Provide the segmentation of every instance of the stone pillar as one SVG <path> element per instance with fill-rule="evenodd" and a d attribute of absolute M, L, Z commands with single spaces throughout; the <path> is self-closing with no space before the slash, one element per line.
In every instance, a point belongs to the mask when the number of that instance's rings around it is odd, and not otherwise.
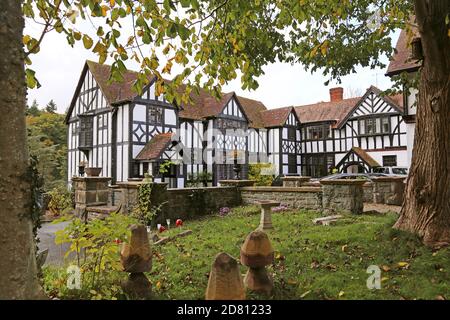
<path fill-rule="evenodd" d="M 353 214 L 361 214 L 363 211 L 363 184 L 367 181 L 362 179 L 346 179 L 326 180 L 324 179 L 320 181 L 323 193 L 322 201 L 322 205 L 325 212 L 329 211 L 334 212 L 345 212 Z"/>
<path fill-rule="evenodd" d="M 264 201 L 263 199 L 263 201 L 259 201 L 259 204 L 261 208 L 261 217 L 259 229 L 263 231 L 269 230 L 274 228 L 273 227 L 271 217 L 271 208 L 280 205 L 280 202 L 268 200 Z"/>
<path fill-rule="evenodd" d="M 307 176 L 287 176 L 282 178 L 283 183 L 283 187 L 300 187 L 307 183 L 311 180 L 311 177 Z"/>
<path fill-rule="evenodd" d="M 391 205 L 402 205 L 405 187 L 405 178 L 393 176 L 394 177 L 381 177 L 373 178 L 373 202 Z"/>
<path fill-rule="evenodd" d="M 121 189 L 121 201 L 120 205 L 122 214 L 129 214 L 137 204 L 138 200 L 138 192 L 139 186 L 143 184 L 141 180 L 140 182 L 121 182 L 117 183 L 117 188 Z M 160 183 L 152 182 L 151 185 L 152 185 L 151 200 L 152 206 L 157 206 L 167 201 L 167 191 L 168 183 Z M 160 210 L 164 211 L 164 207 Z"/>
<path fill-rule="evenodd" d="M 241 248 L 240 255 L 241 263 L 249 268 L 244 280 L 244 284 L 249 290 L 270 295 L 273 289 L 273 279 L 267 272 L 266 267 L 272 263 L 274 258 L 274 252 L 267 234 L 262 231 L 258 230 L 250 233 Z"/>
<path fill-rule="evenodd" d="M 128 279 L 122 283 L 122 287 L 127 294 L 133 299 L 150 299 L 151 295 L 151 284 L 143 272 L 149 272 L 152 267 L 152 253 L 149 241 L 146 227 L 142 225 L 131 225 L 131 234 L 130 243 L 123 245 L 120 255 L 121 261 L 124 271 L 129 272 L 130 273 Z"/>
<path fill-rule="evenodd" d="M 243 300 L 246 298 L 244 285 L 237 261 L 232 257 L 225 253 L 219 253 L 215 258 L 211 270 L 206 291 L 205 298 L 207 300 Z"/>
<path fill-rule="evenodd" d="M 87 206 L 99 206 L 108 204 L 109 192 L 108 184 L 111 178 L 105 177 L 73 177 L 72 179 L 75 196 L 75 212 L 77 216 L 82 216 L 85 214 Z"/>

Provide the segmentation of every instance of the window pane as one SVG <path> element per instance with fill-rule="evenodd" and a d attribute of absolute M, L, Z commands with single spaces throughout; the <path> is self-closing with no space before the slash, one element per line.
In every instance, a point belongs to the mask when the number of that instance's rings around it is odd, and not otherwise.
<path fill-rule="evenodd" d="M 389 133 L 390 131 L 390 127 L 389 118 L 385 117 L 386 118 L 382 118 L 382 127 L 383 133 Z"/>
<path fill-rule="evenodd" d="M 378 118 L 376 120 L 376 133 L 378 133 L 382 132 L 381 129 L 381 120 L 382 119 Z"/>
<path fill-rule="evenodd" d="M 397 166 L 397 156 L 395 155 L 391 155 L 387 156 L 383 156 L 383 166 Z"/>
<path fill-rule="evenodd" d="M 365 122 L 364 120 L 360 120 L 359 122 L 360 126 L 360 134 L 364 134 L 366 133 L 365 130 Z"/>

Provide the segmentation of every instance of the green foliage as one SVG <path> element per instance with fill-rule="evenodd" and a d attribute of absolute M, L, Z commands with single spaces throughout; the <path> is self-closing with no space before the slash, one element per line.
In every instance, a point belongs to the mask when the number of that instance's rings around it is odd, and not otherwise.
<path fill-rule="evenodd" d="M 32 105 L 30 106 L 27 105 L 26 111 L 26 115 L 28 116 L 32 116 L 36 117 L 40 115 L 41 113 L 41 109 L 40 111 L 39 106 L 36 100 L 33 100 Z"/>
<path fill-rule="evenodd" d="M 258 163 L 256 164 L 249 164 L 249 170 L 248 174 L 250 180 L 256 180 L 255 185 L 258 186 L 270 186 L 272 183 L 274 179 L 274 175 L 265 174 L 265 172 L 261 173 L 261 171 L 265 169 L 268 171 L 273 168 L 271 163 Z"/>
<path fill-rule="evenodd" d="M 157 206 L 153 206 L 151 200 L 153 187 L 153 183 L 144 183 L 139 186 L 138 191 L 138 201 L 137 205 L 133 208 L 132 212 L 132 216 L 138 220 L 142 224 L 148 226 L 155 226 L 154 220 L 160 211 L 161 212 L 162 207 L 167 203 L 165 201 Z"/>
<path fill-rule="evenodd" d="M 47 207 L 54 216 L 58 216 L 62 214 L 67 211 L 67 209 L 73 208 L 72 197 L 72 192 L 68 191 L 67 187 L 57 187 L 48 192 L 48 195 L 51 197 Z"/>
<path fill-rule="evenodd" d="M 167 160 L 160 164 L 159 169 L 159 173 L 163 175 L 165 175 L 170 172 L 171 167 L 175 165 L 175 163 L 169 160 Z"/>
<path fill-rule="evenodd" d="M 276 61 L 295 63 L 300 63 L 312 71 L 320 70 L 331 79 L 337 79 L 346 74 L 354 72 L 357 66 L 382 67 L 382 57 L 393 53 L 391 34 L 396 28 L 409 28 L 408 19 L 413 12 L 413 3 L 407 0 L 357 0 L 353 1 L 323 0 L 286 0 L 282 1 L 262 0 L 204 0 L 164 1 L 160 7 L 156 1 L 142 0 L 131 1 L 119 0 L 86 0 L 80 1 L 24 0 L 23 13 L 26 18 L 32 19 L 49 26 L 44 30 L 54 30 L 65 35 L 69 45 L 73 46 L 80 41 L 86 49 L 96 54 L 101 64 L 109 57 L 113 58 L 110 81 L 121 81 L 126 68 L 125 61 L 132 59 L 142 65 L 133 89 L 140 93 L 149 80 L 149 75 L 157 75 L 156 93 L 180 104 L 189 100 L 190 93 L 202 87 L 218 96 L 224 85 L 240 76 L 243 89 L 255 89 L 258 85 L 257 78 L 264 74 L 263 66 Z M 31 66 L 31 55 L 39 52 L 41 43 L 40 38 L 25 34 L 22 40 L 26 49 L 26 65 Z M 98 22 L 92 31 L 85 31 L 78 27 L 80 20 L 88 20 L 95 17 Z M 31 88 L 39 85 L 33 70 L 27 68 L 27 83 Z M 134 27 L 127 33 L 120 27 L 130 17 Z M 183 82 L 187 87 L 181 93 L 175 89 Z M 172 82 L 163 82 L 164 75 L 170 75 Z M 180 72 L 176 75 L 171 74 L 176 64 Z"/>
<path fill-rule="evenodd" d="M 56 103 L 52 100 L 50 100 L 50 102 L 46 105 L 45 110 L 46 112 L 51 113 L 56 113 L 57 109 L 57 107 Z"/>
<path fill-rule="evenodd" d="M 267 268 L 274 278 L 275 291 L 270 299 L 434 299 L 439 295 L 446 297 L 450 295 L 450 280 L 448 270 L 450 266 L 450 248 L 434 252 L 421 244 L 419 240 L 409 234 L 391 229 L 398 216 L 394 213 L 375 215 L 347 216 L 332 226 L 315 225 L 311 220 L 321 216 L 319 212 L 294 210 L 276 213 L 271 216 L 276 230 L 269 234 L 275 253 L 274 263 Z M 154 291 L 155 297 L 161 299 L 203 299 L 208 279 L 205 275 L 210 271 L 212 261 L 218 252 L 226 252 L 235 257 L 239 257 L 240 248 L 247 235 L 259 225 L 259 207 L 233 208 L 231 213 L 224 217 L 213 216 L 204 217 L 194 221 L 185 221 L 183 227 L 193 231 L 192 235 L 174 240 L 162 246 L 155 247 L 156 252 L 150 279 L 155 284 Z M 382 270 L 382 290 L 369 290 L 366 286 L 366 281 L 369 275 L 366 271 L 369 265 L 378 265 Z M 267 299 L 267 297 L 249 293 L 248 299 Z M 400 267 L 398 262 L 406 262 L 408 267 Z M 239 266 L 242 274 L 248 269 L 244 266 Z"/>
<path fill-rule="evenodd" d="M 67 177 L 67 154 L 66 131 L 66 127 L 64 123 L 64 115 L 40 111 L 36 116 L 30 114 L 26 119 L 28 134 L 28 145 L 30 154 L 34 156 L 38 159 L 38 169 L 44 180 L 44 188 L 48 190 L 65 185 Z"/>
<path fill-rule="evenodd" d="M 209 184 L 207 183 L 212 181 L 212 174 L 209 172 L 199 172 L 195 174 L 189 174 L 188 179 L 186 185 L 188 187 L 203 187 L 208 185 Z"/>
<path fill-rule="evenodd" d="M 129 227 L 138 221 L 132 217 L 116 213 L 111 213 L 105 220 L 95 219 L 86 223 L 78 218 L 74 218 L 64 230 L 56 232 L 55 244 L 61 244 L 68 243 L 70 246 L 66 256 L 75 255 L 76 264 L 82 270 L 82 285 L 84 289 L 95 290 L 99 290 L 101 282 L 110 280 L 109 277 L 110 274 L 121 270 L 120 257 L 119 253 L 120 249 L 119 243 L 128 241 L 129 235 Z"/>

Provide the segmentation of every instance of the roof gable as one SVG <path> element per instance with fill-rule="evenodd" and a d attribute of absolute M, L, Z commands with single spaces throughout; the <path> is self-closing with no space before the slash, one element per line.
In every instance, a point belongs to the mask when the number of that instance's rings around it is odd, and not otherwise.
<path fill-rule="evenodd" d="M 402 100 L 395 96 L 391 97 L 383 94 L 383 92 L 379 89 L 372 85 L 361 98 L 357 101 L 352 109 L 348 112 L 346 116 L 337 123 L 336 127 L 341 128 L 345 123 L 348 119 L 354 116 L 361 116 L 371 114 L 376 114 L 396 112 L 401 113 L 403 112 L 402 107 L 399 103 Z"/>
<path fill-rule="evenodd" d="M 173 133 L 161 133 L 152 137 L 148 143 L 144 147 L 135 158 L 137 160 L 146 161 L 144 160 L 151 161 L 160 158 L 166 148 L 171 144 L 172 140 Z"/>
<path fill-rule="evenodd" d="M 262 112 L 266 111 L 267 109 L 263 103 L 259 101 L 238 96 L 237 95 L 237 100 L 238 100 L 244 112 L 248 119 L 249 123 L 249 127 L 256 128 L 264 128 L 264 123 L 262 117 Z"/>
<path fill-rule="evenodd" d="M 268 128 L 275 127 L 283 127 L 286 122 L 290 113 L 292 112 L 293 108 L 291 105 L 290 107 L 278 108 L 274 109 L 270 109 L 262 112 L 261 116 L 264 124 L 264 127 Z"/>

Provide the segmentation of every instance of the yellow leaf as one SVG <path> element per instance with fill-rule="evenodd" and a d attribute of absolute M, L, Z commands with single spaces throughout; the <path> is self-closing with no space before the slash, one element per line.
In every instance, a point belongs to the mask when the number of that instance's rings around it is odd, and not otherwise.
<path fill-rule="evenodd" d="M 340 297 L 341 297 L 346 293 L 344 291 L 340 291 L 338 295 Z"/>
<path fill-rule="evenodd" d="M 399 262 L 398 265 L 399 267 L 404 268 L 409 266 L 410 265 L 406 262 Z"/>
<path fill-rule="evenodd" d="M 159 280 L 156 284 L 157 289 L 160 289 L 161 287 L 161 283 Z"/>
<path fill-rule="evenodd" d="M 115 0 L 110 0 L 109 3 L 110 1 L 110 6 L 113 7 L 115 6 Z"/>
<path fill-rule="evenodd" d="M 347 245 L 343 245 L 341 248 L 342 252 L 346 252 L 345 251 L 348 245 L 346 244 Z"/>
<path fill-rule="evenodd" d="M 31 39 L 32 38 L 28 35 L 24 35 L 26 36 L 23 36 L 23 44 L 26 45 L 27 45 L 27 44 Z"/>

